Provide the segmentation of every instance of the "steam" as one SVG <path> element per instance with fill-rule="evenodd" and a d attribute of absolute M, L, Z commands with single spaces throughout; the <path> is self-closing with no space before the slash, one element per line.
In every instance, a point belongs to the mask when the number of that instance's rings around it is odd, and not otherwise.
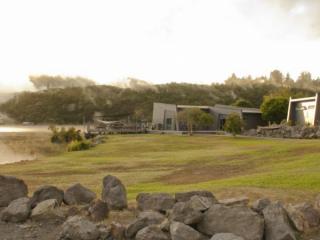
<path fill-rule="evenodd" d="M 130 78 L 130 77 L 124 80 L 113 83 L 112 85 L 117 87 L 124 88 L 129 88 L 137 91 L 148 90 L 152 90 L 157 91 L 157 87 L 151 83 L 150 83 L 146 81 L 134 78 Z"/>
<path fill-rule="evenodd" d="M 10 163 L 17 162 L 25 160 L 34 160 L 35 158 L 35 156 L 24 154 L 22 154 L 16 153 L 12 150 L 6 145 L 2 142 L 0 140 L 0 165 L 2 164 L 6 164 Z"/>

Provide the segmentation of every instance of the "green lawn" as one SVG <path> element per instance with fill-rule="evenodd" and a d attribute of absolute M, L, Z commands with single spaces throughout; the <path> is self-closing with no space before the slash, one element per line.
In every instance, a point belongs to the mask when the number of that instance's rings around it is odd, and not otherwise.
<path fill-rule="evenodd" d="M 320 189 L 320 140 L 257 139 L 253 138 L 238 138 L 206 135 L 202 136 L 148 135 L 116 135 L 108 137 L 107 142 L 87 151 L 66 153 L 51 157 L 44 157 L 35 161 L 0 166 L 0 174 L 13 175 L 24 179 L 29 185 L 31 191 L 42 184 L 53 184 L 65 188 L 73 183 L 80 182 L 100 194 L 102 178 L 109 174 L 119 177 L 127 187 L 128 193 L 131 200 L 140 192 L 157 192 L 161 191 L 170 192 L 204 189 L 213 191 L 219 198 L 246 195 L 253 199 L 263 196 L 267 196 L 276 199 L 293 202 L 313 198 Z"/>

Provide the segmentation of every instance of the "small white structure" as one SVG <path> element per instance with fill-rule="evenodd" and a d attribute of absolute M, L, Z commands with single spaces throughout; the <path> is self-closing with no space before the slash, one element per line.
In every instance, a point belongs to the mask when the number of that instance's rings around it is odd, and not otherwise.
<path fill-rule="evenodd" d="M 288 108 L 287 121 L 292 123 L 294 125 L 303 125 L 318 126 L 320 122 L 320 107 L 319 103 L 320 99 L 317 93 L 314 97 L 310 97 L 304 98 L 292 99 L 290 96 L 289 104 Z"/>

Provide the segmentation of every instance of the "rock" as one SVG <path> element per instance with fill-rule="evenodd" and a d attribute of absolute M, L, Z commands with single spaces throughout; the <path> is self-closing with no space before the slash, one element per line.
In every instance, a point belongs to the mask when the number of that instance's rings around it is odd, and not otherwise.
<path fill-rule="evenodd" d="M 314 209 L 312 205 L 307 203 L 301 203 L 303 204 L 293 205 L 289 205 L 287 209 L 288 215 L 297 230 L 301 232 L 307 232 L 313 229 L 314 228 L 319 226 L 320 222 L 320 215 L 318 211 Z"/>
<path fill-rule="evenodd" d="M 46 221 L 50 220 L 59 221 L 63 221 L 65 218 L 65 216 L 61 210 L 56 207 L 58 207 L 58 203 L 56 199 L 48 199 L 37 204 L 35 208 L 32 211 L 31 215 L 31 219 L 37 221 Z"/>
<path fill-rule="evenodd" d="M 161 214 L 157 212 L 153 211 L 144 211 L 146 212 L 142 212 L 137 216 L 139 217 L 132 222 L 132 223 L 127 226 L 126 231 L 126 236 L 130 238 L 133 238 L 139 230 L 140 230 L 150 225 L 152 225 L 161 224 L 165 219 L 165 217 Z"/>
<path fill-rule="evenodd" d="M 268 205 L 263 211 L 264 218 L 265 220 L 265 240 L 296 240 L 296 238 L 293 230 L 290 225 L 288 217 L 286 212 L 280 203 L 275 203 Z"/>
<path fill-rule="evenodd" d="M 201 234 L 191 227 L 182 223 L 178 222 L 172 222 L 170 226 L 170 230 L 171 238 L 173 240 L 203 240 L 207 239 L 206 237 Z"/>
<path fill-rule="evenodd" d="M 158 226 L 154 225 L 150 225 L 150 226 L 144 228 L 140 230 L 137 234 L 135 239 L 138 240 L 170 240 L 168 234 L 164 233 Z"/>
<path fill-rule="evenodd" d="M 206 211 L 202 220 L 197 226 L 197 229 L 202 233 L 208 235 L 212 235 L 218 233 L 232 233 L 239 236 L 244 238 L 246 240 L 261 240 L 263 236 L 264 228 L 264 222 L 262 217 L 257 213 L 246 207 L 240 206 L 235 206 L 231 207 L 219 204 L 214 204 Z"/>
<path fill-rule="evenodd" d="M 175 204 L 170 215 L 170 220 L 178 222 L 181 222 L 187 225 L 191 225 L 199 223 L 202 219 L 204 214 L 199 210 L 192 207 L 191 200 L 187 202 L 179 202 Z"/>
<path fill-rule="evenodd" d="M 161 230 L 165 232 L 169 232 L 170 230 L 170 222 L 166 217 L 165 220 L 162 222 L 161 222 L 159 226 Z"/>
<path fill-rule="evenodd" d="M 60 240 L 96 240 L 100 237 L 100 233 L 96 225 L 89 221 L 79 216 L 75 216 L 70 218 L 64 223 L 62 227 L 62 231 L 60 235 Z"/>
<path fill-rule="evenodd" d="M 94 221 L 101 221 L 107 218 L 109 213 L 109 209 L 107 203 L 104 202 L 98 199 L 94 201 L 90 204 L 90 205 L 88 209 L 89 214 L 90 218 Z"/>
<path fill-rule="evenodd" d="M 109 227 L 105 225 L 101 224 L 102 225 L 98 225 L 97 227 L 99 231 L 100 235 L 100 236 L 99 240 L 111 240 L 113 239 L 111 233 L 111 227 Z"/>
<path fill-rule="evenodd" d="M 28 189 L 26 183 L 25 185 L 24 181 L 11 176 L 6 176 L 0 175 L 0 208 L 3 207 L 7 207 L 13 200 L 24 197 L 27 197 L 28 193 Z"/>
<path fill-rule="evenodd" d="M 27 220 L 29 216 L 31 211 L 30 200 L 29 198 L 23 197 L 24 198 L 19 198 L 12 201 L 9 205 L 9 206 L 4 209 L 1 213 L 1 220 L 8 222 L 13 222 L 17 223 L 26 221 Z"/>
<path fill-rule="evenodd" d="M 112 238 L 111 240 L 123 240 L 127 239 L 125 237 L 125 228 L 122 224 L 113 222 L 111 224 L 111 232 Z"/>
<path fill-rule="evenodd" d="M 196 195 L 192 197 L 190 197 L 192 198 L 188 201 L 191 208 L 200 211 L 205 211 L 211 207 L 212 205 L 216 203 L 215 199 L 201 196 Z"/>
<path fill-rule="evenodd" d="M 64 202 L 68 205 L 75 205 L 88 204 L 93 201 L 96 197 L 96 194 L 90 190 L 86 188 L 79 183 L 76 184 L 70 187 L 65 191 L 64 196 Z"/>
<path fill-rule="evenodd" d="M 231 233 L 217 233 L 219 234 L 215 234 L 210 240 L 245 240 L 244 238 L 237 236 Z"/>
<path fill-rule="evenodd" d="M 124 186 L 120 180 L 114 176 L 108 175 L 103 179 L 102 200 L 106 202 L 107 202 L 108 206 L 110 210 L 121 210 L 127 208 L 127 195 L 126 190 Z"/>
<path fill-rule="evenodd" d="M 218 202 L 212 193 L 208 191 L 192 191 L 188 192 L 184 192 L 176 193 L 175 196 L 175 200 L 178 202 L 184 202 L 188 201 L 194 196 L 199 196 L 213 199 L 214 203 L 218 203 Z"/>
<path fill-rule="evenodd" d="M 262 212 L 264 208 L 271 204 L 271 201 L 267 198 L 261 198 L 263 199 L 259 199 L 254 202 L 252 206 L 252 209 L 257 212 L 260 213 Z"/>
<path fill-rule="evenodd" d="M 316 197 L 316 199 L 314 205 L 315 208 L 320 211 L 320 195 L 319 193 Z M 320 130 L 319 131 L 320 133 Z M 320 139 L 320 136 L 319 137 Z"/>
<path fill-rule="evenodd" d="M 38 189 L 34 192 L 32 197 L 31 200 L 31 207 L 33 208 L 39 203 L 46 200 L 52 199 L 56 199 L 59 206 L 60 206 L 62 202 L 64 197 L 64 193 L 63 190 L 61 190 L 54 186 L 46 185 L 48 186 L 43 186 Z"/>
<path fill-rule="evenodd" d="M 247 206 L 249 202 L 249 198 L 245 197 L 240 197 L 236 198 L 233 198 L 221 200 L 220 199 L 219 203 L 229 206 Z"/>
<path fill-rule="evenodd" d="M 163 212 L 173 208 L 173 207 L 175 203 L 175 199 L 170 195 L 166 193 L 152 193 L 154 194 L 146 193 L 141 193 L 136 197 L 138 208 L 139 210 L 144 211 L 148 210 L 161 211 Z"/>

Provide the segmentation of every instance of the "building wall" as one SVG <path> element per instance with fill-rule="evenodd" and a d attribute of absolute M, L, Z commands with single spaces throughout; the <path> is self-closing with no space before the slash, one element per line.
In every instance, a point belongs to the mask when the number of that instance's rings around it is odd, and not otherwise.
<path fill-rule="evenodd" d="M 303 100 L 299 101 L 299 99 L 291 100 L 290 100 L 289 104 L 287 121 L 291 121 L 293 125 L 319 125 L 319 116 L 320 118 L 319 110 L 320 112 L 319 105 L 319 101 L 317 97 L 313 98 L 315 99 Z"/>
<path fill-rule="evenodd" d="M 161 130 L 176 130 L 176 124 L 177 110 L 176 105 L 172 104 L 157 103 L 153 103 L 153 119 L 152 121 L 155 128 Z M 168 123 L 168 119 L 171 119 L 171 123 L 169 127 Z"/>
<path fill-rule="evenodd" d="M 259 126 L 263 126 L 267 124 L 262 120 L 261 113 L 243 113 L 243 119 L 245 126 L 243 127 L 247 130 L 251 129 L 255 129 Z"/>

